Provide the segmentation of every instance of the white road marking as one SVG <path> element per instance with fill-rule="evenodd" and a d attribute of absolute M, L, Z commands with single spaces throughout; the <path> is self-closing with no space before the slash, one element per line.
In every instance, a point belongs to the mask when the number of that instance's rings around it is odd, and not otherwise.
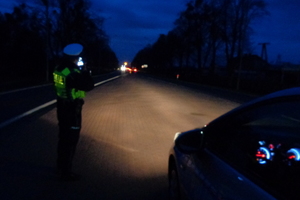
<path fill-rule="evenodd" d="M 56 104 L 56 99 L 54 100 L 52 100 L 44 104 L 37 107 L 26 112 L 24 112 L 24 113 L 12 118 L 1 123 L 0 124 L 0 129 L 20 119 L 31 114 L 40 110 L 54 104 L 55 102 Z M 113 77 L 109 79 L 99 82 L 93 85 L 95 86 L 95 87 L 99 85 L 103 84 L 109 81 L 119 78 L 121 76 L 117 76 Z M 22 90 L 24 90 L 23 88 Z"/>

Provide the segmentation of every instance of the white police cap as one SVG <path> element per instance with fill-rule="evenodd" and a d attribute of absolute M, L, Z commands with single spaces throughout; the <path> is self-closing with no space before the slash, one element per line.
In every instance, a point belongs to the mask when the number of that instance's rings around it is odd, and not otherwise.
<path fill-rule="evenodd" d="M 71 43 L 73 44 L 70 44 L 64 47 L 63 52 L 64 53 L 70 56 L 76 56 L 80 55 L 81 51 L 82 53 L 83 47 L 81 44 L 75 43 Z"/>

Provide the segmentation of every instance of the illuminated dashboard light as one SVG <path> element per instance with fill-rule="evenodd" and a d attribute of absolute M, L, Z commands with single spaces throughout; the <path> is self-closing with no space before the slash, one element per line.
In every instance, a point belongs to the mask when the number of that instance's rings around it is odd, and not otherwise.
<path fill-rule="evenodd" d="M 266 155 L 264 154 L 256 154 L 256 157 L 265 158 L 266 158 Z"/>
<path fill-rule="evenodd" d="M 268 149 L 264 147 L 260 147 L 260 148 L 263 152 L 264 154 L 265 152 L 266 158 L 267 159 L 269 160 L 271 157 L 270 153 Z"/>
<path fill-rule="evenodd" d="M 265 147 L 260 147 L 257 151 L 256 156 L 256 160 L 257 160 L 259 164 L 266 164 L 268 159 L 269 160 L 271 159 L 271 155 L 269 150 Z"/>
<path fill-rule="evenodd" d="M 290 154 L 292 154 L 288 156 L 288 159 L 292 159 L 296 161 L 299 161 L 300 159 L 300 149 L 296 148 L 293 148 L 291 149 L 286 153 Z"/>
<path fill-rule="evenodd" d="M 268 163 L 264 160 L 260 160 L 259 163 L 261 164 L 265 164 Z"/>

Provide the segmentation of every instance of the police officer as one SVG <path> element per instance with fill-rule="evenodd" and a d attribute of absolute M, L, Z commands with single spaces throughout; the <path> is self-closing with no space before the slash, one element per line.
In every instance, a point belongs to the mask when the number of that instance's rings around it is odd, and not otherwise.
<path fill-rule="evenodd" d="M 81 127 L 81 113 L 84 102 L 85 92 L 94 89 L 94 82 L 89 72 L 85 70 L 80 70 L 77 65 L 78 59 L 83 49 L 82 44 L 74 43 L 66 46 L 63 50 L 64 55 L 63 56 L 62 61 L 56 68 L 53 74 L 54 76 L 54 83 L 57 96 L 57 115 L 59 127 L 59 138 L 57 150 L 57 168 L 60 175 L 60 179 L 64 181 L 72 181 L 79 180 L 79 176 L 75 174 L 71 171 L 72 167 L 72 161 L 79 138 Z"/>

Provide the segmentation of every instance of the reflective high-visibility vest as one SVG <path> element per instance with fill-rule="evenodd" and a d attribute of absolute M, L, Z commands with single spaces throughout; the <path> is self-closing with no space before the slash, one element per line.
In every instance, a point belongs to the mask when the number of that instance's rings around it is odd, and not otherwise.
<path fill-rule="evenodd" d="M 64 70 L 60 71 L 55 70 L 53 74 L 54 78 L 54 83 L 56 91 L 57 96 L 61 98 L 66 99 L 73 100 L 79 98 L 84 98 L 86 94 L 85 95 L 85 91 L 78 90 L 74 88 L 67 88 L 66 85 L 66 80 L 68 75 L 72 73 L 79 73 L 81 72 L 77 69 L 73 69 L 65 68 Z"/>

